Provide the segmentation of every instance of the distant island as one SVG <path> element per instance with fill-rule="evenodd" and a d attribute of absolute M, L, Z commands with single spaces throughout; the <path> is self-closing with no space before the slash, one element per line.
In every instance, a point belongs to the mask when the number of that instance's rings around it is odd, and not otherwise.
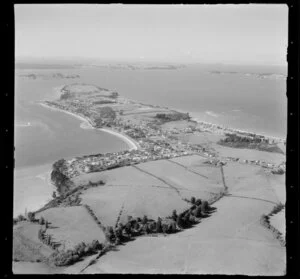
<path fill-rule="evenodd" d="M 26 79 L 32 79 L 30 80 L 41 79 L 76 79 L 80 78 L 80 75 L 76 74 L 70 74 L 68 75 L 60 73 L 46 74 L 39 74 L 32 73 L 28 74 L 19 74 L 19 77 Z"/>
<path fill-rule="evenodd" d="M 241 75 L 253 77 L 261 79 L 285 79 L 286 77 L 287 76 L 283 74 L 271 73 L 247 73 L 232 71 L 211 71 L 208 73 L 217 75 L 230 74 L 241 74 Z"/>
<path fill-rule="evenodd" d="M 175 70 L 183 68 L 187 67 L 186 66 L 182 64 L 144 64 L 140 63 L 138 64 L 125 64 L 127 63 L 122 64 L 118 63 L 119 64 L 83 64 L 79 66 L 84 67 L 91 67 L 104 68 L 114 70 Z"/>

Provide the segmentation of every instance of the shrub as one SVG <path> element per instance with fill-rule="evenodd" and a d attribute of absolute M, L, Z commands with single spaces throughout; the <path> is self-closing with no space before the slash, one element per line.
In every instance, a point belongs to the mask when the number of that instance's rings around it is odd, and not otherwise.
<path fill-rule="evenodd" d="M 53 199 L 57 198 L 56 197 L 56 193 L 57 192 L 53 191 L 52 196 Z"/>

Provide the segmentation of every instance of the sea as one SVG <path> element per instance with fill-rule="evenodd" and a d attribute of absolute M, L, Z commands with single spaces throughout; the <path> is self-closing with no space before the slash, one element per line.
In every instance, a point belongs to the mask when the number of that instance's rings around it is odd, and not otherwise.
<path fill-rule="evenodd" d="M 189 113 L 195 120 L 209 122 L 224 126 L 282 138 L 286 138 L 287 130 L 287 112 L 286 79 L 269 77 L 262 79 L 250 74 L 260 74 L 269 73 L 286 75 L 287 71 L 286 67 L 272 66 L 224 65 L 220 64 L 210 65 L 194 64 L 174 69 L 137 69 L 90 66 L 74 68 L 62 65 L 49 67 L 45 65 L 39 66 L 29 64 L 21 67 L 16 66 L 15 73 L 15 181 L 14 186 L 15 194 L 18 198 L 15 203 L 23 204 L 13 213 L 22 213 L 24 209 L 37 208 L 44 201 L 41 194 L 39 205 L 29 206 L 33 201 L 32 195 L 49 184 L 49 172 L 53 163 L 62 158 L 67 159 L 82 155 L 94 154 L 119 151 L 127 148 L 126 143 L 114 136 L 99 130 L 85 129 L 81 120 L 63 112 L 55 111 L 41 106 L 38 102 L 42 100 L 53 100 L 59 97 L 57 88 L 66 84 L 77 83 L 92 84 L 118 92 L 122 96 L 148 104 L 158 105 L 175 109 Z M 80 75 L 75 79 L 29 79 L 19 76 L 27 74 L 50 75 L 54 73 L 60 73 L 66 75 Z M 46 190 L 47 200 L 54 188 Z M 224 74 L 213 74 L 212 71 L 219 71 Z M 26 196 L 31 195 L 29 205 Z M 34 184 L 34 191 L 28 189 Z M 42 186 L 37 185 L 43 182 Z"/>

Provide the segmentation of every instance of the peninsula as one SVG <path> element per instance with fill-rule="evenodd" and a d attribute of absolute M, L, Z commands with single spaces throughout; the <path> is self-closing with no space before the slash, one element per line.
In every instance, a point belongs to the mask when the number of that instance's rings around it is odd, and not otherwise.
<path fill-rule="evenodd" d="M 282 211 L 285 203 L 284 175 L 285 171 L 285 140 L 234 130 L 209 123 L 193 121 L 189 114 L 160 106 L 140 103 L 123 97 L 117 92 L 89 84 L 75 83 L 62 87 L 60 98 L 55 101 L 43 101 L 42 105 L 70 113 L 82 119 L 84 127 L 98 129 L 118 135 L 128 143 L 129 150 L 113 153 L 88 155 L 67 160 L 63 158 L 53 164 L 51 179 L 57 190 L 51 201 L 36 212 L 30 212 L 14 220 L 14 271 L 31 261 L 46 273 L 187 273 L 214 273 L 218 271 L 229 274 L 252 274 L 283 275 L 285 263 L 285 242 L 279 229 L 271 224 L 268 217 Z M 233 262 L 240 264 L 238 269 L 223 260 L 238 255 L 242 261 L 236 258 Z M 148 260 L 151 256 L 151 267 Z"/>

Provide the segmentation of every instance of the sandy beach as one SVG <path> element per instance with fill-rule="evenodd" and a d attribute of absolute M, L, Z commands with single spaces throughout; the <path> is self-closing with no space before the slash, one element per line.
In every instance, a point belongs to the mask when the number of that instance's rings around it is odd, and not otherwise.
<path fill-rule="evenodd" d="M 134 140 L 127 136 L 122 133 L 112 130 L 113 129 L 103 128 L 98 129 L 94 127 L 93 127 L 89 119 L 86 118 L 77 114 L 61 109 L 52 107 L 47 105 L 43 103 L 38 103 L 41 105 L 46 108 L 54 110 L 63 112 L 73 116 L 82 121 L 82 122 L 80 125 L 81 128 L 86 129 L 94 129 L 99 130 L 104 132 L 109 133 L 120 138 L 122 140 L 128 144 L 129 148 L 129 150 L 135 150 L 139 149 L 139 145 Z"/>
<path fill-rule="evenodd" d="M 128 144 L 130 148 L 129 150 L 135 150 L 139 149 L 139 147 L 138 143 L 137 143 L 129 137 L 127 136 L 122 133 L 115 131 L 111 129 L 105 128 L 98 129 L 100 130 L 109 133 L 118 137 L 124 141 Z"/>

